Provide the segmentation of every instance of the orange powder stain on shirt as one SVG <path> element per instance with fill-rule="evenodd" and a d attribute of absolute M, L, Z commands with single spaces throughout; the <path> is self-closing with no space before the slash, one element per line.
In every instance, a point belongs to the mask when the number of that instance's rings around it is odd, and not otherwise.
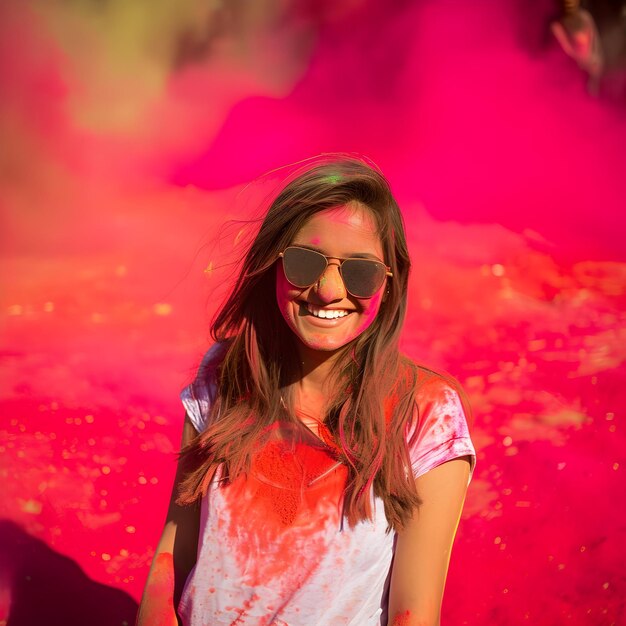
<path fill-rule="evenodd" d="M 337 464 L 336 458 L 324 447 L 303 443 L 292 443 L 281 440 L 274 440 L 266 443 L 256 456 L 252 468 L 259 481 L 255 501 L 256 505 L 266 509 L 278 519 L 283 526 L 289 526 L 293 524 L 301 508 L 303 501 L 303 494 L 315 481 L 331 471 Z"/>
<path fill-rule="evenodd" d="M 249 585 L 278 584 L 286 576 L 293 587 L 302 584 L 315 566 L 324 540 L 324 533 L 319 531 L 330 525 L 339 527 L 341 515 L 341 504 L 347 476 L 347 469 L 331 448 L 312 434 L 302 433 L 291 425 L 279 424 L 276 428 L 268 429 L 268 438 L 253 455 L 250 471 L 224 486 L 221 493 L 229 516 L 224 521 L 224 528 L 236 559 L 240 566 L 242 579 Z M 292 558 L 298 553 L 305 562 L 306 568 Z"/>
<path fill-rule="evenodd" d="M 257 504 L 265 504 L 278 518 L 282 524 L 286 526 L 292 524 L 296 516 L 300 502 L 300 492 L 301 484 L 298 465 L 293 453 L 286 449 L 285 444 L 279 441 L 271 441 L 266 444 L 256 457 L 253 468 L 261 478 L 261 483 L 256 495 Z"/>
<path fill-rule="evenodd" d="M 397 613 L 393 621 L 392 626 L 410 626 L 410 612 L 411 611 L 407 610 L 401 613 Z"/>
<path fill-rule="evenodd" d="M 234 621 L 231 622 L 230 626 L 234 626 L 238 625 L 243 624 L 248 612 L 256 602 L 260 599 L 258 595 L 253 594 L 251 598 L 247 600 L 243 603 L 243 607 L 235 610 L 238 614 Z"/>

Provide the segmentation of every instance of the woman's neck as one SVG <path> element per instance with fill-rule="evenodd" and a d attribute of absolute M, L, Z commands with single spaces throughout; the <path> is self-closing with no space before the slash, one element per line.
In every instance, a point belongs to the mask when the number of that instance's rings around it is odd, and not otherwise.
<path fill-rule="evenodd" d="M 308 350 L 302 346 L 300 353 L 302 376 L 294 385 L 296 408 L 319 419 L 323 418 L 326 406 L 333 394 L 334 374 L 333 370 L 340 356 L 339 351 L 328 352 Z"/>
<path fill-rule="evenodd" d="M 328 352 L 316 350 L 309 350 L 303 347 L 300 351 L 300 356 L 302 371 L 302 377 L 299 383 L 299 387 L 322 393 L 329 393 L 333 377 L 333 370 L 340 356 L 339 351 Z"/>

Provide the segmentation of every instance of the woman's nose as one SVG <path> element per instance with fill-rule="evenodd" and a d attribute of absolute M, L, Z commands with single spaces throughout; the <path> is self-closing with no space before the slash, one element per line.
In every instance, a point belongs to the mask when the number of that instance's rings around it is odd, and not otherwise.
<path fill-rule="evenodd" d="M 330 262 L 314 287 L 317 295 L 322 302 L 327 303 L 343 299 L 347 296 L 347 292 L 339 270 L 339 264 Z"/>

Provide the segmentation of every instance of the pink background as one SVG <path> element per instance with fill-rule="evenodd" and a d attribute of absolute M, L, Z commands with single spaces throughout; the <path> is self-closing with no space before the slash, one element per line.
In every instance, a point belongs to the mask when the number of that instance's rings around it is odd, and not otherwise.
<path fill-rule="evenodd" d="M 141 3 L 123 0 L 51 2 L 0 2 L 1 401 L 0 418 L 0 624 L 11 611 L 10 624 L 131 624 L 164 517 L 183 420 L 177 396 L 208 345 L 208 321 L 225 290 L 230 270 L 219 267 L 237 258 L 250 227 L 226 221 L 259 215 L 259 202 L 279 184 L 281 172 L 258 179 L 262 173 L 325 151 L 353 151 L 369 155 L 388 176 L 403 208 L 414 265 L 403 348 L 417 360 L 448 370 L 463 382 L 472 400 L 478 463 L 453 553 L 442 619 L 445 625 L 625 624 L 624 403 L 626 396 L 625 115 L 616 103 L 587 96 L 577 67 L 552 44 L 547 26 L 554 7 L 548 2 L 338 0 L 212 4 L 204 1 Z"/>

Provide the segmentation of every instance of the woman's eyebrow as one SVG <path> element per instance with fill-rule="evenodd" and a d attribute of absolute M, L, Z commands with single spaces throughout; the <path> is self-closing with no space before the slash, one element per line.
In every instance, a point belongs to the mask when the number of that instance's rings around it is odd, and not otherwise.
<path fill-rule="evenodd" d="M 376 255 L 372 253 L 364 252 L 353 252 L 340 258 L 363 258 L 375 260 L 380 261 L 380 258 Z M 308 249 L 313 251 L 318 252 L 326 256 L 332 257 L 323 249 L 318 246 L 310 244 L 293 242 L 292 246 Z"/>

